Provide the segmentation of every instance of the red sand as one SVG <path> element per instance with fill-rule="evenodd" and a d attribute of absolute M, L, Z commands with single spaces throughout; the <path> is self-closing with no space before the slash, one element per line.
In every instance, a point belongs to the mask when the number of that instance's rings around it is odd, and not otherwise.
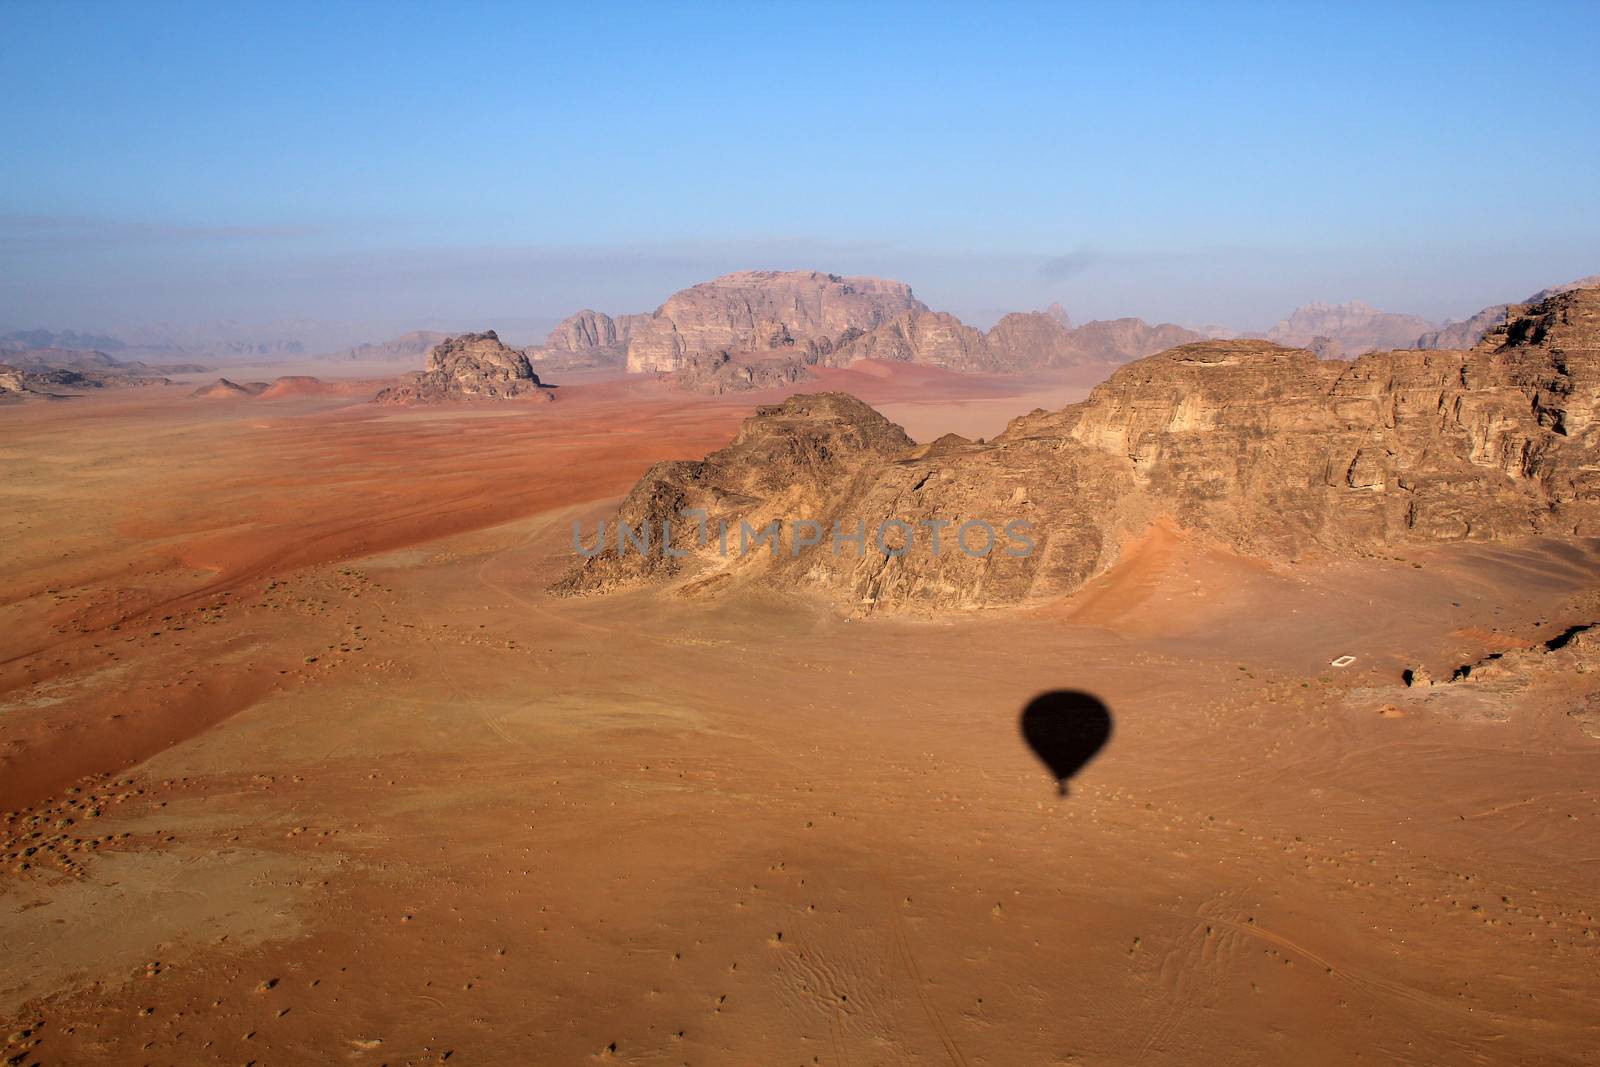
<path fill-rule="evenodd" d="M 8 861 L 0 880 L 0 1032 L 28 1062 L 677 1063 L 1586 1063 L 1600 1044 L 1594 947 L 1600 748 L 1568 715 L 1572 685 L 1531 696 L 1503 721 L 1378 712 L 1404 665 L 1465 663 L 1500 634 L 1539 640 L 1585 617 L 1598 566 L 1586 555 L 1531 546 L 1441 549 L 1392 560 L 1264 566 L 1159 527 L 1090 588 L 1047 608 L 929 621 L 845 621 L 823 605 L 779 595 L 691 601 L 649 593 L 555 601 L 543 589 L 570 564 L 569 521 L 600 516 L 650 462 L 717 448 L 760 396 L 701 399 L 633 378 L 563 387 L 558 402 L 395 411 L 324 394 L 226 406 L 183 401 L 176 390 L 17 409 L 4 414 L 8 531 L 0 550 L 0 785 Z M 1016 736 L 1016 714 L 1039 691 L 1093 691 L 1115 716 L 1113 740 L 1062 800 Z M 995 383 L 862 369 L 850 380 L 940 431 L 1078 385 Z"/>

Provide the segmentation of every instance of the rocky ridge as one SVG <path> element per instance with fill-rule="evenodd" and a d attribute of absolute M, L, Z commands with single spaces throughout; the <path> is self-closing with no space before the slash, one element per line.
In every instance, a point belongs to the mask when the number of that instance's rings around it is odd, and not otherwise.
<path fill-rule="evenodd" d="M 819 590 L 851 610 L 938 610 L 1024 603 L 1069 592 L 1114 563 L 1123 545 L 1162 518 L 1191 533 L 1258 557 L 1288 559 L 1310 552 L 1362 555 L 1400 544 L 1600 534 L 1600 289 L 1583 289 L 1522 308 L 1471 351 L 1390 351 L 1343 363 L 1257 339 L 1186 344 L 1120 368 L 1078 405 L 1021 416 L 990 443 L 950 436 L 919 447 L 865 404 L 840 394 L 800 397 L 757 411 L 731 445 L 699 462 L 657 464 L 624 501 L 619 518 L 637 526 L 701 509 L 713 527 L 762 526 L 774 517 L 814 519 L 830 532 L 898 520 L 923 533 L 923 544 L 896 555 L 894 540 L 833 552 L 836 539 L 809 545 L 806 531 L 781 530 L 779 551 L 726 556 L 682 523 L 670 532 L 677 556 L 619 553 L 614 545 L 576 567 L 559 586 L 566 593 L 596 592 L 641 582 L 680 579 L 691 590 L 751 579 Z M 997 530 L 1023 519 L 1036 543 L 1032 552 L 930 553 L 926 545 L 935 523 L 949 532 L 977 519 Z"/>
<path fill-rule="evenodd" d="M 1412 346 L 1419 349 L 1466 349 L 1474 346 L 1494 327 L 1506 323 L 1508 310 L 1513 305 L 1499 304 L 1486 307 L 1465 320 L 1448 323 L 1419 337 Z M 1542 290 L 1522 301 L 1524 305 L 1539 303 L 1553 296 L 1576 289 L 1600 286 L 1600 275 L 1592 275 L 1574 281 Z"/>

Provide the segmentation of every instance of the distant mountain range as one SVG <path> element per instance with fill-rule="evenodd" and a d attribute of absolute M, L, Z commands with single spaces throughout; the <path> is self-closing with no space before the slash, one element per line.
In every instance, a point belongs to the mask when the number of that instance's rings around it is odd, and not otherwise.
<path fill-rule="evenodd" d="M 1007 314 L 985 332 L 948 313 L 932 310 L 901 281 L 811 271 L 740 271 L 675 292 L 653 311 L 612 316 L 589 308 L 573 313 L 551 330 L 544 344 L 527 347 L 526 355 L 545 376 L 588 368 L 676 374 L 690 387 L 715 392 L 800 380 L 817 366 L 843 366 L 862 357 L 967 371 L 1012 372 L 1055 367 L 1116 365 L 1205 338 L 1257 338 L 1312 351 L 1325 358 L 1345 358 L 1388 349 L 1467 349 L 1505 320 L 1511 304 L 1492 305 L 1463 321 L 1437 324 L 1418 316 L 1384 311 L 1361 302 L 1302 305 L 1263 333 L 1242 333 L 1211 325 L 1199 330 L 1129 318 L 1074 324 L 1062 306 Z M 420 329 L 393 338 L 331 350 L 310 345 L 300 337 L 350 335 L 350 328 L 297 320 L 252 327 L 230 322 L 190 329 L 162 325 L 119 333 L 33 329 L 0 334 L 0 362 L 32 372 L 55 370 L 132 375 L 187 372 L 205 368 L 182 357 L 231 361 L 306 356 L 320 351 L 340 360 L 422 364 L 429 352 L 455 334 Z M 1598 275 L 1540 291 L 1523 304 L 1600 282 Z"/>
<path fill-rule="evenodd" d="M 1289 347 L 1313 349 L 1326 358 L 1361 355 L 1370 352 L 1414 347 L 1419 336 L 1435 327 L 1434 323 L 1417 316 L 1380 311 L 1360 301 L 1337 305 L 1313 303 L 1296 309 L 1264 334 L 1264 338 Z"/>
<path fill-rule="evenodd" d="M 433 348 L 449 338 L 450 334 L 428 330 L 416 330 L 385 342 L 358 344 L 335 354 L 336 358 L 358 361 L 397 361 L 418 362 Z"/>
<path fill-rule="evenodd" d="M 588 308 L 572 314 L 551 332 L 545 344 L 527 349 L 534 366 L 565 369 L 583 366 L 678 374 L 687 386 L 711 392 L 768 386 L 805 377 L 814 366 L 840 366 L 865 358 L 970 371 L 1007 372 L 1041 368 L 1124 362 L 1188 341 L 1201 339 L 1201 335 L 1171 324 L 1152 326 L 1138 319 L 1091 322 L 1075 328 L 1058 304 L 1043 312 L 1012 312 L 985 333 L 949 314 L 929 309 L 904 282 L 810 271 L 746 271 L 726 275 L 675 293 L 653 312 L 614 317 Z"/>

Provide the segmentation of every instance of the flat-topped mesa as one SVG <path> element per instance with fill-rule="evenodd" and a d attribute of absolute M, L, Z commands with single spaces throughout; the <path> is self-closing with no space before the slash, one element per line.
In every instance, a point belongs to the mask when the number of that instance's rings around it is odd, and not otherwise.
<path fill-rule="evenodd" d="M 503 399 L 523 397 L 554 399 L 548 388 L 543 386 L 524 353 L 503 344 L 493 330 L 450 338 L 435 346 L 428 354 L 427 369 L 401 384 L 380 392 L 374 402 L 389 404 L 413 404 L 475 399 Z"/>
<path fill-rule="evenodd" d="M 908 310 L 928 310 L 904 283 L 866 277 L 845 277 L 813 271 L 745 271 L 726 275 L 673 294 L 651 315 L 633 322 L 627 344 L 628 371 L 678 371 L 691 354 L 712 354 L 725 350 L 738 350 L 764 324 L 781 323 L 797 341 L 832 341 L 851 329 L 864 332 Z"/>
<path fill-rule="evenodd" d="M 619 515 L 633 527 L 668 521 L 675 555 L 614 550 L 578 564 L 559 589 L 577 594 L 675 578 L 698 590 L 748 580 L 819 590 L 851 610 L 942 610 L 1023 603 L 1067 593 L 1113 564 L 1124 545 L 1159 519 L 1252 556 L 1288 559 L 1310 551 L 1359 556 L 1400 545 L 1547 535 L 1600 536 L 1600 289 L 1569 292 L 1514 313 L 1509 323 L 1470 352 L 1410 350 L 1369 354 L 1346 364 L 1256 339 L 1188 344 L 1122 367 L 1078 405 L 1020 417 L 988 444 L 947 437 L 921 448 L 871 408 L 841 393 L 795 397 L 747 419 L 734 443 L 700 462 L 657 465 L 633 488 Z M 773 543 L 740 552 L 743 527 L 758 532 L 776 519 L 781 528 Z M 682 517 L 685 508 L 705 513 L 709 536 Z M 951 540 L 970 522 L 964 544 L 990 551 L 973 554 Z M 930 550 L 935 527 L 943 534 L 943 552 Z M 900 553 L 906 528 L 916 540 Z"/>

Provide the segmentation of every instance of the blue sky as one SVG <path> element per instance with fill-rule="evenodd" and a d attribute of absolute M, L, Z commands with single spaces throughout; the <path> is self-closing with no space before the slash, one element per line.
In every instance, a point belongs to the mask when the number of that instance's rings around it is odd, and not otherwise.
<path fill-rule="evenodd" d="M 1121 315 L 1262 327 L 1303 301 L 1357 299 L 1433 317 L 1458 316 L 1600 268 L 1600 4 L 1098 5 L 750 4 L 746 5 L 50 4 L 0 0 L 0 51 L 10 98 L 0 118 L 0 325 L 14 328 L 299 318 L 398 328 L 427 324 L 529 327 L 585 304 L 613 311 L 648 310 L 676 287 L 740 267 L 806 267 L 901 277 L 930 303 L 978 321 L 1059 299 L 1077 319 Z"/>

